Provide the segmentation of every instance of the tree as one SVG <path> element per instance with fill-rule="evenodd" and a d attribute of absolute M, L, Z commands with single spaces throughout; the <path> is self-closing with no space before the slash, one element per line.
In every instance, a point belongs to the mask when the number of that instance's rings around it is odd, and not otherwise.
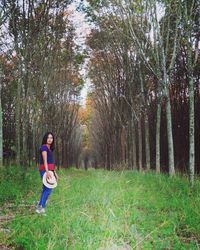
<path fill-rule="evenodd" d="M 0 168 L 3 164 L 3 125 L 2 108 L 2 97 L 1 99 L 2 93 L 2 66 L 0 62 Z M 6 7 L 6 1 L 5 3 L 4 1 L 0 3 L 0 29 L 2 29 L 2 25 L 3 25 L 6 19 L 7 15 Z M 0 41 L 2 38 L 3 37 L 0 37 Z M 1 46 L 0 49 L 1 51 Z"/>
<path fill-rule="evenodd" d="M 8 79 L 9 70 L 4 69 L 4 76 L 3 81 L 9 84 L 4 84 L 3 92 L 5 95 L 5 103 L 3 107 L 4 111 L 9 100 L 13 100 L 12 106 L 14 111 L 14 115 L 10 112 L 6 112 L 3 118 L 10 119 L 14 117 L 13 126 L 16 130 L 11 136 L 4 127 L 6 132 L 4 136 L 5 142 L 10 140 L 10 136 L 15 138 L 14 143 L 17 163 L 26 167 L 32 164 L 32 160 L 38 158 L 38 150 L 42 136 L 46 131 L 53 130 L 57 140 L 56 155 L 57 157 L 56 162 L 60 165 L 69 166 L 75 158 L 71 156 L 71 150 L 78 145 L 71 140 L 78 126 L 77 117 L 79 107 L 78 100 L 83 83 L 79 71 L 80 64 L 76 58 L 77 47 L 74 43 L 74 29 L 72 24 L 69 20 L 69 14 L 67 10 L 68 1 L 53 1 L 28 1 L 13 1 L 8 4 L 8 20 L 10 48 L 11 55 L 8 60 L 8 51 L 3 52 L 6 59 L 5 65 L 9 65 L 9 60 L 13 62 L 13 67 L 14 79 Z M 13 91 L 9 91 L 11 88 L 12 82 L 15 87 Z M 12 147 L 10 142 L 8 147 Z"/>
<path fill-rule="evenodd" d="M 190 182 L 193 187 L 194 182 L 195 164 L 195 113 L 194 109 L 195 105 L 194 106 L 195 98 L 195 90 L 194 71 L 198 61 L 200 46 L 199 30 L 200 22 L 200 16 L 199 12 L 200 10 L 200 6 L 199 1 L 191 1 L 190 3 L 186 1 L 182 6 L 182 23 L 184 32 L 182 35 L 182 39 L 186 49 L 186 65 L 188 82 L 189 102 L 189 172 Z"/>

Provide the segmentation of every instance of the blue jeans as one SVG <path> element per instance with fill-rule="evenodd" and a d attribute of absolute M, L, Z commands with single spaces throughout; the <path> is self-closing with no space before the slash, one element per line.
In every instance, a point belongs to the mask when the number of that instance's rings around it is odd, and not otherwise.
<path fill-rule="evenodd" d="M 48 198 L 52 191 L 52 189 L 47 187 L 43 184 L 43 189 L 42 191 L 40 200 L 39 205 L 43 207 L 44 209 L 46 205 L 46 202 Z M 40 175 L 42 179 L 45 172 L 45 170 L 40 170 Z"/>

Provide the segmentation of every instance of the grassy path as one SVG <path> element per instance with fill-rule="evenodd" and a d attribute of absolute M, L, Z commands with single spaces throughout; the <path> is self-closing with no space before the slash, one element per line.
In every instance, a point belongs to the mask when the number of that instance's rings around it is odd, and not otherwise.
<path fill-rule="evenodd" d="M 15 210 L 7 209 L 1 213 L 9 215 L 16 214 L 15 218 L 3 223 L 1 226 L 4 230 L 0 231 L 0 242 L 5 245 L 12 246 L 16 249 L 29 249 L 54 250 L 73 249 L 77 250 L 112 249 L 124 250 L 135 249 L 200 249 L 200 183 L 198 182 L 193 193 L 190 192 L 187 181 L 181 178 L 175 178 L 171 179 L 163 175 L 157 176 L 153 174 L 140 174 L 136 172 L 129 171 L 123 172 L 110 172 L 102 170 L 90 170 L 88 171 L 71 169 L 60 173 L 61 178 L 59 182 L 59 186 L 55 189 L 47 205 L 47 217 L 39 215 L 34 213 L 34 206 L 29 207 L 21 204 L 33 204 L 38 200 L 40 189 L 40 181 L 38 173 L 32 171 L 25 177 L 26 183 L 26 188 L 32 187 L 28 192 L 17 199 L 16 203 L 21 205 Z M 36 178 L 32 178 L 35 174 Z"/>

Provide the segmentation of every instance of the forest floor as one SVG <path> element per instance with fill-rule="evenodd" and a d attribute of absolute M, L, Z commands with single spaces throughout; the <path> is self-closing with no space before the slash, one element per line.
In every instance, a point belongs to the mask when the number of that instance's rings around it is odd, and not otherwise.
<path fill-rule="evenodd" d="M 149 249 L 200 249 L 200 181 L 196 180 L 193 190 L 190 189 L 187 179 L 183 177 L 176 177 L 170 178 L 164 175 L 157 175 L 153 173 L 140 173 L 133 171 L 125 171 L 121 172 L 89 169 L 88 171 L 72 169 L 59 171 L 60 179 L 58 185 L 54 190 L 48 201 L 46 210 L 47 216 L 35 214 L 35 207 L 40 195 L 41 183 L 38 171 L 30 169 L 25 173 L 22 169 L 10 167 L 1 171 L 0 178 L 0 249 L 22 249 L 61 250 L 65 249 L 86 250 L 112 250 Z"/>

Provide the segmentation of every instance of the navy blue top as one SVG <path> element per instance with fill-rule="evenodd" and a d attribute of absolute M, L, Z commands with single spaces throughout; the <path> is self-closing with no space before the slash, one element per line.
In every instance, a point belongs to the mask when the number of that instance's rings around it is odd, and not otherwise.
<path fill-rule="evenodd" d="M 50 170 L 54 170 L 55 168 L 54 164 L 53 153 L 47 146 L 47 144 L 46 146 L 45 144 L 41 146 L 40 149 L 40 155 L 39 159 L 40 165 L 39 169 L 41 170 L 45 170 L 44 163 L 42 155 L 42 152 L 45 151 L 47 152 L 47 159 L 48 169 Z"/>

